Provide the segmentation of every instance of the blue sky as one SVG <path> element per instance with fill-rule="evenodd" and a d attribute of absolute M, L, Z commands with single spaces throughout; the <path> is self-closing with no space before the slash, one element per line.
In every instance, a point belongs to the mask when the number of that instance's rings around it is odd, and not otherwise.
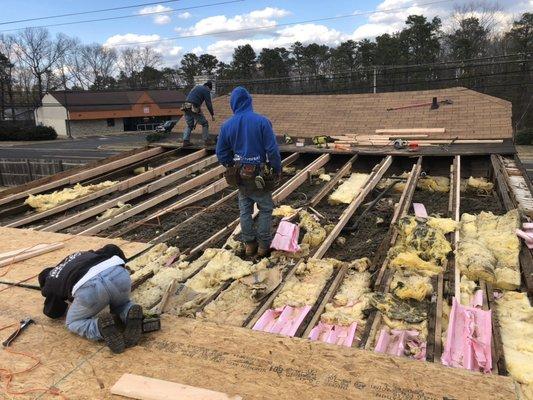
<path fill-rule="evenodd" d="M 292 1 L 266 0 L 245 0 L 232 3 L 178 11 L 171 10 L 219 3 L 232 0 L 182 0 L 174 2 L 132 9 L 12 24 L 0 24 L 0 30 L 9 30 L 23 27 L 146 13 L 161 11 L 165 13 L 140 16 L 110 21 L 101 21 L 49 28 L 52 33 L 61 32 L 77 37 L 84 43 L 96 42 L 120 48 L 125 44 L 151 41 L 181 36 L 197 36 L 153 43 L 154 47 L 164 55 L 166 64 L 175 65 L 182 55 L 190 50 L 198 53 L 209 52 L 224 60 L 228 60 L 234 46 L 248 42 L 258 51 L 263 47 L 288 46 L 297 39 L 305 43 L 316 42 L 334 45 L 343 40 L 369 38 L 387 32 L 393 32 L 401 28 L 407 14 L 421 13 L 430 17 L 439 14 L 447 24 L 448 16 L 456 9 L 472 2 L 468 0 L 440 1 L 436 0 L 365 0 L 361 1 L 339 0 L 326 2 L 322 0 Z M 150 0 L 94 0 L 90 2 L 71 0 L 24 0 L 22 8 L 20 0 L 2 0 L 2 14 L 0 22 L 74 12 L 78 12 L 144 3 Z M 502 26 L 510 23 L 514 17 L 527 10 L 533 10 L 533 0 L 506 0 L 500 2 L 496 19 Z M 312 23 L 303 23 L 260 31 L 220 32 L 241 29 L 247 29 L 357 13 L 374 10 L 372 14 Z M 485 1 L 487 5 L 495 4 L 491 1 Z M 17 33 L 12 31 L 3 34 Z"/>

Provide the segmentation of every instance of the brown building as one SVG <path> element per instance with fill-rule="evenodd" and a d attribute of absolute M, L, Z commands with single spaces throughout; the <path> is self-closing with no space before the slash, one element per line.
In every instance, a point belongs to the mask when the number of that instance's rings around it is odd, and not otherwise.
<path fill-rule="evenodd" d="M 168 120 L 180 118 L 183 114 L 180 108 L 185 99 L 185 93 L 175 90 L 130 90 L 128 91 L 107 91 L 103 92 L 87 91 L 61 91 L 49 92 L 43 97 L 41 106 L 35 111 L 36 123 L 54 127 L 59 136 L 70 136 L 74 137 L 131 131 L 141 131 L 152 130 L 158 125 Z"/>

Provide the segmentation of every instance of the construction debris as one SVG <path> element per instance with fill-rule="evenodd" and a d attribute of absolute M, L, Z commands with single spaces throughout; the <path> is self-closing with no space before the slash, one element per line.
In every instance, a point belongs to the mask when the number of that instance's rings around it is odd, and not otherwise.
<path fill-rule="evenodd" d="M 116 207 L 111 208 L 107 210 L 99 216 L 95 217 L 99 221 L 103 221 L 114 217 L 134 207 L 130 204 L 121 202 L 118 202 Z"/>

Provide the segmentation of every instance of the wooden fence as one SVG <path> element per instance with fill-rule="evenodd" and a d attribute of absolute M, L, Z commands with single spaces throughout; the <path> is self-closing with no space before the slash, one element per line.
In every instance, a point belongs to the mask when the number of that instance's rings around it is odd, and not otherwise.
<path fill-rule="evenodd" d="M 93 160 L 85 160 L 81 159 L 71 160 L 66 159 L 62 160 L 30 159 L 0 159 L 0 185 L 5 187 L 21 185 L 40 178 L 51 175 L 75 167 L 86 164 Z"/>

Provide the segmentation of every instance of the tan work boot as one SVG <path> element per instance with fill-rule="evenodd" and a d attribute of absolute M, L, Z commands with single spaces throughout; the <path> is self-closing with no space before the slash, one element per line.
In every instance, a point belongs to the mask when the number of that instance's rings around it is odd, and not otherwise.
<path fill-rule="evenodd" d="M 257 255 L 260 257 L 267 257 L 269 255 L 270 249 L 267 247 L 259 246 L 258 248 Z"/>
<path fill-rule="evenodd" d="M 248 257 L 254 256 L 256 254 L 258 246 L 256 242 L 250 242 L 245 244 L 245 255 Z"/>

